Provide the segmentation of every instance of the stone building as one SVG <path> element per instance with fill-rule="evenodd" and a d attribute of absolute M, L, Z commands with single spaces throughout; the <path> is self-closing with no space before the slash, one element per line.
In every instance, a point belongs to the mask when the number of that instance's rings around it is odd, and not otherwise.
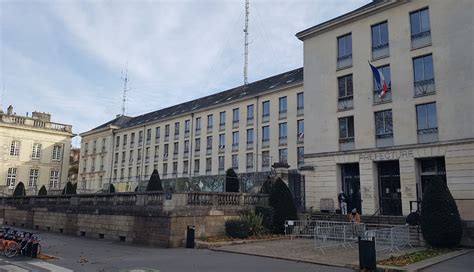
<path fill-rule="evenodd" d="M 349 205 L 356 208 L 364 214 L 405 215 L 410 212 L 410 205 L 415 206 L 431 176 L 438 176 L 445 180 L 457 203 L 464 220 L 474 220 L 474 106 L 473 57 L 474 47 L 473 0 L 449 1 L 417 0 L 413 1 L 374 1 L 358 9 L 300 32 L 296 36 L 304 42 L 304 68 L 305 120 L 308 124 L 305 142 L 306 206 L 317 210 L 330 208 L 332 201 L 337 209 L 337 194 L 343 190 L 349 198 Z M 367 60 L 383 74 L 389 91 L 383 96 L 379 97 L 381 86 L 376 84 Z M 321 203 L 329 203 L 322 208 Z"/>
<path fill-rule="evenodd" d="M 0 176 L 1 183 L 0 188 L 0 192 L 6 195 L 11 195 L 15 187 L 19 182 L 23 182 L 25 186 L 27 194 L 36 194 L 41 186 L 45 185 L 48 191 L 60 190 L 64 185 L 63 183 L 67 181 L 69 158 L 69 152 L 73 135 L 71 125 L 62 124 L 51 122 L 51 115 L 47 113 L 37 112 L 33 112 L 31 116 L 20 116 L 13 112 L 13 107 L 9 106 L 7 113 L 0 111 L 0 145 L 1 149 Z"/>
<path fill-rule="evenodd" d="M 135 117 L 121 116 L 82 134 L 78 190 L 85 192 L 93 192 L 106 188 L 111 182 L 118 191 L 133 191 L 140 181 L 147 181 L 155 168 L 162 178 L 187 177 L 224 174 L 226 169 L 231 167 L 238 173 L 269 171 L 273 162 L 287 162 L 291 169 L 296 169 L 303 164 L 304 144 L 304 124 L 303 69 L 299 68 L 288 72 L 208 96 Z"/>

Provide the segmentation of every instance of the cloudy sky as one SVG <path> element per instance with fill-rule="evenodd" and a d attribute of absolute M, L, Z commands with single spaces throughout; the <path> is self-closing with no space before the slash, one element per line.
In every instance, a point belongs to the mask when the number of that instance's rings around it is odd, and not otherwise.
<path fill-rule="evenodd" d="M 72 124 L 75 133 L 84 132 L 113 118 L 121 111 L 122 82 L 121 73 L 127 66 L 130 80 L 126 114 L 133 116 L 162 108 L 241 85 L 243 81 L 243 46 L 244 0 L 188 0 L 168 1 L 120 0 L 107 1 L 91 0 L 80 1 L 60 0 L 0 0 L 0 88 L 4 90 L 1 103 L 4 111 L 9 104 L 14 105 L 14 112 L 24 115 L 35 110 L 53 113 L 53 121 Z M 249 78 L 250 82 L 303 66 L 302 43 L 294 36 L 297 32 L 361 6 L 371 0 L 251 0 L 250 15 Z M 76 138 L 74 145 L 80 144 Z"/>

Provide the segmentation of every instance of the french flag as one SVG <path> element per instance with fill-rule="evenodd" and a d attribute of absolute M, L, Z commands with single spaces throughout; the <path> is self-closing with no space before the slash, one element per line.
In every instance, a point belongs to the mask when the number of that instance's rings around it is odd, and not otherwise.
<path fill-rule="evenodd" d="M 371 69 L 375 80 L 378 86 L 382 87 L 382 89 L 379 94 L 380 99 L 381 98 L 387 93 L 388 89 L 388 87 L 387 82 L 386 82 L 382 72 L 381 72 L 369 62 L 369 65 Z"/>

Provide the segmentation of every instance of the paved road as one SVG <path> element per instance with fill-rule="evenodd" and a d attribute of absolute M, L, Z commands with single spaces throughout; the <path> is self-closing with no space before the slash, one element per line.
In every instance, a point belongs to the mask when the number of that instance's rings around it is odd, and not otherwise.
<path fill-rule="evenodd" d="M 46 271 L 64 272 L 77 271 L 130 271 L 134 268 L 148 269 L 143 271 L 252 271 L 260 272 L 269 271 L 331 271 L 338 272 L 353 270 L 304 263 L 230 253 L 210 251 L 211 250 L 176 248 L 172 249 L 154 248 L 131 245 L 123 243 L 69 236 L 50 233 L 41 233 L 42 241 L 42 251 L 46 254 L 58 257 L 57 259 L 46 262 L 19 257 L 8 259 L 0 257 L 0 271 L 16 271 L 20 272 L 35 271 L 41 272 Z"/>
<path fill-rule="evenodd" d="M 468 253 L 452 259 L 446 261 L 427 268 L 421 271 L 426 272 L 444 272 L 448 271 L 465 272 L 474 272 L 474 251 L 469 253 Z"/>

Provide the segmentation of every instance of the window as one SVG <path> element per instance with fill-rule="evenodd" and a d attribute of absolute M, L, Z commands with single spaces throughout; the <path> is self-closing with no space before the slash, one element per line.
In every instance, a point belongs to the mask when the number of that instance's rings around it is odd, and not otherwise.
<path fill-rule="evenodd" d="M 102 146 L 101 149 L 102 147 L 102 152 L 104 152 L 106 148 L 106 139 L 104 139 L 106 138 L 102 139 Z"/>
<path fill-rule="evenodd" d="M 157 161 L 159 156 L 159 145 L 156 145 L 154 149 L 154 160 Z"/>
<path fill-rule="evenodd" d="M 53 147 L 52 160 L 59 161 L 61 158 L 61 151 L 62 147 L 60 145 L 56 145 Z"/>
<path fill-rule="evenodd" d="M 279 162 L 282 163 L 287 163 L 288 159 L 288 155 L 287 150 L 286 148 L 282 149 L 279 149 Z"/>
<path fill-rule="evenodd" d="M 96 159 L 94 156 L 92 159 L 91 170 L 92 172 L 95 171 Z"/>
<path fill-rule="evenodd" d="M 211 150 L 212 148 L 212 136 L 207 136 L 207 150 Z"/>
<path fill-rule="evenodd" d="M 188 160 L 184 160 L 183 163 L 183 174 L 188 174 L 189 168 L 189 162 Z"/>
<path fill-rule="evenodd" d="M 10 155 L 13 156 L 19 156 L 20 146 L 20 142 L 18 141 L 12 141 L 10 151 Z"/>
<path fill-rule="evenodd" d="M 176 141 L 173 145 L 173 153 L 175 156 L 178 155 L 179 151 L 179 143 L 177 142 Z"/>
<path fill-rule="evenodd" d="M 286 144 L 287 142 L 287 123 L 280 123 L 279 126 L 279 143 L 282 144 Z"/>
<path fill-rule="evenodd" d="M 304 165 L 304 147 L 298 147 L 297 150 L 297 162 L 298 166 L 300 166 Z"/>
<path fill-rule="evenodd" d="M 219 150 L 222 151 L 225 149 L 225 134 L 219 134 Z"/>
<path fill-rule="evenodd" d="M 225 112 L 220 112 L 219 117 L 219 125 L 222 126 L 220 127 L 225 126 L 226 120 L 226 112 L 224 111 Z"/>
<path fill-rule="evenodd" d="M 412 47 L 415 48 L 427 45 L 431 43 L 430 20 L 429 13 L 429 9 L 428 8 L 420 10 L 410 13 L 411 36 L 412 42 Z"/>
<path fill-rule="evenodd" d="M 286 96 L 284 97 L 280 97 L 279 100 L 279 110 L 280 118 L 285 117 L 286 117 L 287 109 L 287 98 Z"/>
<path fill-rule="evenodd" d="M 28 186 L 31 187 L 36 186 L 37 184 L 39 173 L 39 169 L 30 169 L 29 178 Z"/>
<path fill-rule="evenodd" d="M 389 138 L 393 137 L 393 129 L 392 112 L 391 110 L 387 110 L 385 111 L 375 112 L 376 134 L 376 138 Z"/>
<path fill-rule="evenodd" d="M 175 122 L 174 127 L 174 135 L 179 135 L 180 129 L 180 124 L 179 122 Z"/>
<path fill-rule="evenodd" d="M 130 165 L 133 161 L 133 159 L 134 153 L 133 155 L 134 151 L 132 150 L 130 150 L 129 153 L 129 163 Z"/>
<path fill-rule="evenodd" d="M 297 123 L 297 142 L 300 143 L 304 142 L 304 120 L 298 120 Z"/>
<path fill-rule="evenodd" d="M 6 185 L 10 187 L 14 187 L 16 183 L 17 168 L 8 168 L 7 172 Z"/>
<path fill-rule="evenodd" d="M 432 54 L 424 56 L 418 57 L 413 59 L 414 83 L 415 92 L 415 96 L 430 94 L 435 92 L 434 83 L 434 72 Z"/>
<path fill-rule="evenodd" d="M 175 175 L 177 174 L 178 170 L 178 162 L 173 162 L 173 167 L 172 172 L 173 170 L 172 174 Z"/>
<path fill-rule="evenodd" d="M 119 153 L 118 152 L 114 154 L 114 163 L 117 164 L 119 159 Z"/>
<path fill-rule="evenodd" d="M 232 168 L 234 169 L 238 169 L 238 156 L 239 155 L 235 154 L 233 155 L 232 156 Z"/>
<path fill-rule="evenodd" d="M 297 94 L 297 115 L 301 115 L 303 114 L 304 106 L 304 94 L 305 93 L 301 92 Z"/>
<path fill-rule="evenodd" d="M 141 175 L 141 170 L 140 166 L 137 166 L 136 169 L 136 173 L 135 173 L 138 180 L 136 181 L 139 181 L 140 173 Z"/>
<path fill-rule="evenodd" d="M 141 161 L 142 157 L 142 149 L 138 149 L 137 152 L 137 161 Z"/>
<path fill-rule="evenodd" d="M 254 105 L 252 104 L 250 105 L 248 105 L 247 108 L 247 120 L 253 120 L 254 118 Z"/>
<path fill-rule="evenodd" d="M 265 126 L 263 127 L 262 128 L 262 140 L 263 146 L 267 146 L 269 145 L 270 137 L 270 130 L 269 126 Z"/>
<path fill-rule="evenodd" d="M 262 102 L 262 115 L 265 119 L 265 117 L 269 117 L 270 115 L 270 101 L 266 101 Z"/>
<path fill-rule="evenodd" d="M 133 147 L 135 139 L 135 133 L 131 133 L 130 143 L 131 147 Z"/>
<path fill-rule="evenodd" d="M 354 140 L 354 120 L 353 116 L 351 116 L 347 117 L 339 118 L 339 143 L 353 142 Z"/>
<path fill-rule="evenodd" d="M 189 133 L 190 129 L 190 120 L 185 120 L 185 130 L 184 128 L 185 132 L 185 133 Z"/>
<path fill-rule="evenodd" d="M 164 148 L 163 152 L 164 150 L 163 154 L 163 158 L 165 161 L 168 157 L 169 149 L 169 144 L 164 144 Z"/>
<path fill-rule="evenodd" d="M 124 150 L 122 153 L 122 161 L 121 159 L 122 164 L 125 163 L 126 159 L 126 153 Z"/>
<path fill-rule="evenodd" d="M 138 145 L 142 145 L 143 141 L 143 131 L 139 131 L 138 140 Z"/>
<path fill-rule="evenodd" d="M 116 147 L 118 148 L 120 144 L 120 136 L 116 136 Z"/>
<path fill-rule="evenodd" d="M 269 151 L 262 151 L 262 168 L 265 168 L 270 166 L 270 162 L 271 158 L 269 154 Z"/>
<path fill-rule="evenodd" d="M 189 140 L 185 140 L 184 143 L 184 152 L 185 154 L 189 153 Z"/>
<path fill-rule="evenodd" d="M 238 148 L 239 144 L 239 133 L 240 132 L 236 131 L 232 133 L 232 143 L 233 149 Z"/>
<path fill-rule="evenodd" d="M 252 127 L 251 129 L 247 129 L 247 145 L 253 145 L 254 137 L 254 130 Z"/>
<path fill-rule="evenodd" d="M 196 139 L 195 140 L 195 151 L 200 151 L 201 147 L 201 140 L 202 139 L 198 138 Z"/>
<path fill-rule="evenodd" d="M 219 156 L 218 159 L 218 170 L 220 171 L 224 170 L 225 164 L 225 157 L 223 156 Z"/>
<path fill-rule="evenodd" d="M 146 139 L 147 143 L 149 143 L 151 139 L 152 130 L 151 129 L 147 129 L 146 134 Z"/>
<path fill-rule="evenodd" d="M 59 182 L 59 171 L 57 170 L 51 170 L 50 175 L 49 184 L 50 188 L 58 188 Z"/>
<path fill-rule="evenodd" d="M 127 135 L 126 133 L 123 137 L 123 147 L 125 147 L 127 143 Z M 93 148 L 95 151 L 96 142 L 95 140 L 94 143 Z"/>
<path fill-rule="evenodd" d="M 387 65 L 386 66 L 378 67 L 377 70 L 383 74 L 386 83 L 388 87 L 388 91 L 382 96 L 383 86 L 377 83 L 375 79 L 375 77 L 373 77 L 374 94 L 374 103 L 378 103 L 387 101 L 391 101 L 391 80 L 390 67 L 391 66 Z"/>
<path fill-rule="evenodd" d="M 123 180 L 124 176 L 124 168 L 121 168 L 120 173 L 120 179 Z M 146 174 L 147 167 L 146 165 L 145 168 L 145 172 Z"/>
<path fill-rule="evenodd" d="M 128 170 L 128 177 L 132 177 L 132 167 L 129 167 Z"/>
<path fill-rule="evenodd" d="M 416 106 L 417 119 L 417 128 L 418 140 L 423 143 L 437 141 L 437 134 L 438 130 L 437 121 L 437 114 L 436 103 L 429 103 Z"/>
<path fill-rule="evenodd" d="M 87 159 L 84 159 L 83 166 L 83 171 L 81 172 L 86 172 L 87 168 L 86 170 L 87 166 Z M 115 158 L 118 159 L 118 158 L 119 157 Z"/>
<path fill-rule="evenodd" d="M 199 173 L 200 167 L 200 161 L 199 159 L 195 159 L 194 162 L 194 171 L 195 173 Z"/>
<path fill-rule="evenodd" d="M 240 112 L 238 108 L 234 109 L 233 110 L 233 116 L 232 114 L 233 122 L 233 128 L 238 127 L 238 125 L 240 117 Z"/>
<path fill-rule="evenodd" d="M 338 109 L 341 110 L 352 109 L 353 107 L 353 81 L 352 74 L 344 76 L 338 78 Z"/>
<path fill-rule="evenodd" d="M 200 131 L 201 129 L 201 117 L 197 117 L 195 123 L 196 121 L 195 128 L 196 132 Z"/>
<path fill-rule="evenodd" d="M 213 128 L 213 115 L 211 114 L 207 116 L 207 126 L 208 130 Z"/>
<path fill-rule="evenodd" d="M 168 163 L 163 163 L 163 170 L 162 171 L 164 176 L 166 176 L 168 173 Z"/>
<path fill-rule="evenodd" d="M 165 138 L 168 138 L 170 133 L 170 125 L 168 124 L 166 125 L 165 126 Z"/>
<path fill-rule="evenodd" d="M 206 158 L 206 173 L 210 173 L 212 170 L 212 158 Z"/>
<path fill-rule="evenodd" d="M 375 59 L 380 58 L 386 56 L 388 56 L 389 52 L 388 50 L 389 46 L 388 31 L 388 23 L 386 22 L 382 22 L 371 27 L 372 39 L 372 58 Z"/>
<path fill-rule="evenodd" d="M 41 153 L 41 149 L 42 145 L 38 143 L 34 143 L 33 145 L 32 152 L 32 159 L 40 159 Z"/>
<path fill-rule="evenodd" d="M 351 34 L 348 34 L 337 38 L 338 45 L 337 68 L 340 69 L 352 66 L 352 38 Z"/>
<path fill-rule="evenodd" d="M 246 156 L 246 168 L 249 169 L 253 168 L 254 162 L 253 153 L 247 153 Z"/>
<path fill-rule="evenodd" d="M 156 127 L 155 130 L 155 142 L 158 143 L 160 138 L 160 127 Z"/>

